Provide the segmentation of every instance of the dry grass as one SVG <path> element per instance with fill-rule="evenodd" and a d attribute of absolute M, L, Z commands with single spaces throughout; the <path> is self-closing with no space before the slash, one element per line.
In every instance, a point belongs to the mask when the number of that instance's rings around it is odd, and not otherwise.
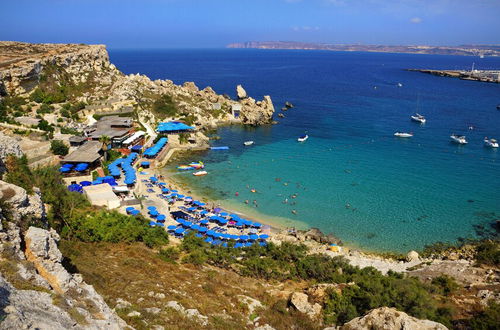
<path fill-rule="evenodd" d="M 310 320 L 288 310 L 286 302 L 270 294 L 268 290 L 286 286 L 288 291 L 295 283 L 264 283 L 255 279 L 242 277 L 233 272 L 212 267 L 195 267 L 191 265 L 177 264 L 161 260 L 154 251 L 141 244 L 120 244 L 100 243 L 96 244 L 64 241 L 59 245 L 63 253 L 83 276 L 88 283 L 93 285 L 111 307 L 115 307 L 118 297 L 133 304 L 116 312 L 130 325 L 138 329 L 146 329 L 154 325 L 161 325 L 168 329 L 190 328 L 198 326 L 192 320 L 186 319 L 183 315 L 165 306 L 168 301 L 174 300 L 186 308 L 194 308 L 209 318 L 209 328 L 218 329 L 253 328 L 249 320 L 260 316 L 259 324 L 268 324 L 277 329 L 313 329 L 317 327 Z M 239 295 L 245 295 L 261 301 L 266 307 L 258 311 L 253 315 L 248 315 L 248 307 L 240 301 Z M 156 307 L 162 309 L 159 314 L 147 313 L 146 308 Z M 127 317 L 131 311 L 141 312 L 141 317 Z M 154 297 L 157 294 L 164 294 L 165 298 Z"/>

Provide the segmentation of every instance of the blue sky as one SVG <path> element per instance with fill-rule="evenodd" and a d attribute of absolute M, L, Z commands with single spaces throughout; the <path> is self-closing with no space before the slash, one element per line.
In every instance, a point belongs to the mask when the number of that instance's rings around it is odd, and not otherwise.
<path fill-rule="evenodd" d="M 500 44 L 500 0 L 135 0 L 0 0 L 0 40 L 11 40 L 33 42 L 98 43 L 106 44 L 111 48 L 189 48 L 222 47 L 231 42 L 280 40 L 333 43 L 454 45 L 467 43 L 490 44 Z"/>

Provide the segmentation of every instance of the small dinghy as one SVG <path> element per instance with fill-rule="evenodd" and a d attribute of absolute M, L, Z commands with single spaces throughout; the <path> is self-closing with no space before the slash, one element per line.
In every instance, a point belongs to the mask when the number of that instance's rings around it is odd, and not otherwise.
<path fill-rule="evenodd" d="M 254 144 L 254 141 L 246 141 L 243 143 L 245 146 L 249 146 Z"/>
<path fill-rule="evenodd" d="M 203 176 L 208 174 L 208 172 L 206 171 L 196 171 L 198 172 L 194 172 L 193 175 L 196 176 Z"/>
<path fill-rule="evenodd" d="M 453 143 L 454 142 L 460 144 L 466 144 L 468 143 L 465 137 L 466 136 L 461 136 L 454 134 L 453 133 L 450 137 Z"/>
<path fill-rule="evenodd" d="M 301 136 L 296 140 L 299 142 L 303 142 L 307 140 L 308 139 L 308 135 L 306 134 Z"/>
<path fill-rule="evenodd" d="M 401 132 L 397 132 L 393 134 L 395 135 L 394 136 L 402 138 L 406 138 L 413 137 L 413 134 L 411 133 Z"/>
<path fill-rule="evenodd" d="M 485 136 L 484 142 L 486 147 L 494 148 L 498 148 L 499 146 L 499 145 L 496 139 L 489 139 L 486 137 Z"/>

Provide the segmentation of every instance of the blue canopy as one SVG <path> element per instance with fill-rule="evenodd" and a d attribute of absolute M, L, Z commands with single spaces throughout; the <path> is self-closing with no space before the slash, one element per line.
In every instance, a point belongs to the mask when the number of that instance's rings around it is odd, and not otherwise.
<path fill-rule="evenodd" d="M 260 237 L 258 235 L 252 234 L 253 235 L 249 235 L 249 238 L 252 240 L 256 240 Z"/>
<path fill-rule="evenodd" d="M 125 209 L 127 213 L 129 213 L 135 209 L 134 207 L 128 207 Z"/>
<path fill-rule="evenodd" d="M 82 192 L 82 186 L 78 184 L 72 184 L 68 186 L 68 190 L 74 192 Z"/>
<path fill-rule="evenodd" d="M 204 215 L 210 213 L 206 210 L 204 210 L 199 213 L 202 215 Z"/>
<path fill-rule="evenodd" d="M 150 211 L 158 209 L 154 206 L 148 206 L 147 209 Z"/>
<path fill-rule="evenodd" d="M 205 237 L 201 234 L 199 233 L 198 232 L 195 236 L 199 238 Z"/>
<path fill-rule="evenodd" d="M 196 225 L 191 226 L 191 229 L 196 230 L 198 231 L 201 227 L 199 225 L 195 224 Z"/>
<path fill-rule="evenodd" d="M 193 223 L 188 221 L 184 221 L 183 225 L 186 227 L 192 227 L 193 225 Z"/>
<path fill-rule="evenodd" d="M 252 225 L 253 227 L 258 228 L 262 227 L 262 224 L 258 223 L 259 222 L 254 222 Z"/>
<path fill-rule="evenodd" d="M 153 182 L 157 182 L 158 180 L 158 178 L 154 177 L 150 177 L 150 181 Z"/>
<path fill-rule="evenodd" d="M 230 235 L 230 239 L 234 240 L 238 240 L 239 238 L 239 236 L 237 235 Z"/>
<path fill-rule="evenodd" d="M 234 248 L 239 248 L 243 247 L 243 244 L 238 242 L 238 244 L 237 242 L 234 246 Z"/>
<path fill-rule="evenodd" d="M 141 161 L 141 166 L 148 167 L 146 166 L 150 166 L 150 162 L 148 161 L 143 161 L 142 163 Z"/>
<path fill-rule="evenodd" d="M 205 225 L 209 223 L 209 221 L 205 219 L 203 220 L 202 221 L 201 219 L 200 224 Z"/>
<path fill-rule="evenodd" d="M 175 231 L 176 234 L 182 234 L 185 230 L 185 229 L 181 227 L 182 228 L 177 228 Z"/>
<path fill-rule="evenodd" d="M 189 126 L 181 122 L 176 121 L 172 121 L 170 122 L 165 122 L 159 123 L 157 127 L 157 131 L 160 133 L 166 133 L 180 131 L 187 131 L 192 130 L 195 128 L 190 126 Z"/>
<path fill-rule="evenodd" d="M 240 219 L 240 217 L 236 214 L 230 214 L 229 216 L 233 219 Z"/>
<path fill-rule="evenodd" d="M 149 224 L 150 226 L 154 227 L 156 224 L 156 222 L 154 221 L 150 221 Z"/>
<path fill-rule="evenodd" d="M 85 163 L 79 163 L 79 164 L 75 166 L 75 171 L 76 169 L 79 173 L 80 172 L 84 171 L 89 168 L 89 164 Z"/>
<path fill-rule="evenodd" d="M 224 212 L 221 212 L 219 215 L 223 217 L 228 216 L 228 213 Z"/>
<path fill-rule="evenodd" d="M 134 151 L 140 151 L 142 149 L 142 145 L 136 145 L 132 147 L 131 150 Z"/>
<path fill-rule="evenodd" d="M 214 240 L 210 237 L 207 237 L 204 241 L 208 243 L 210 243 Z"/>
<path fill-rule="evenodd" d="M 200 233 L 207 232 L 207 228 L 203 227 L 200 227 L 198 230 Z"/>
<path fill-rule="evenodd" d="M 62 174 L 63 173 L 70 172 L 71 170 L 70 168 L 66 167 L 60 167 L 59 170 Z"/>
<path fill-rule="evenodd" d="M 250 238 L 246 235 L 240 235 L 239 238 L 241 240 L 247 240 Z"/>
<path fill-rule="evenodd" d="M 140 211 L 138 210 L 134 210 L 130 212 L 131 215 L 136 216 L 140 214 Z"/>
<path fill-rule="evenodd" d="M 208 230 L 206 233 L 207 235 L 212 236 L 216 234 L 217 233 L 212 230 Z"/>
<path fill-rule="evenodd" d="M 81 181 L 80 184 L 82 186 L 88 186 L 92 185 L 92 182 L 88 181 Z"/>
<path fill-rule="evenodd" d="M 265 239 L 269 238 L 269 235 L 265 234 L 261 235 L 260 234 L 260 239 Z"/>
<path fill-rule="evenodd" d="M 249 226 L 253 225 L 252 224 L 252 221 L 247 220 L 243 220 L 244 225 Z"/>
<path fill-rule="evenodd" d="M 218 223 L 223 224 L 227 224 L 228 220 L 224 219 L 222 219 L 218 221 L 220 222 Z"/>
<path fill-rule="evenodd" d="M 150 212 L 149 212 L 151 216 L 157 216 L 159 214 L 157 210 L 150 210 Z"/>
<path fill-rule="evenodd" d="M 173 225 L 171 225 L 166 228 L 169 230 L 173 230 L 177 229 L 177 226 Z"/>
<path fill-rule="evenodd" d="M 165 221 L 166 217 L 165 215 L 161 214 L 159 214 L 156 219 L 157 219 L 158 223 L 159 222 Z"/>
<path fill-rule="evenodd" d="M 253 242 L 248 242 L 244 244 L 246 248 L 247 247 L 251 247 L 253 244 Z"/>
<path fill-rule="evenodd" d="M 67 163 L 65 164 L 63 164 L 62 167 L 71 168 L 73 167 L 73 164 Z"/>
<path fill-rule="evenodd" d="M 167 188 L 162 188 L 161 192 L 162 190 L 162 193 L 167 194 L 169 193 L 169 189 Z"/>

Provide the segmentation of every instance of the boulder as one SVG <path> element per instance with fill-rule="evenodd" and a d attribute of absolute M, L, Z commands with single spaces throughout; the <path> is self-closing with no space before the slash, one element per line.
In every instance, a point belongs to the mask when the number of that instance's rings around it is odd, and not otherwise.
<path fill-rule="evenodd" d="M 21 157 L 23 153 L 21 148 L 17 140 L 0 132 L 0 176 L 6 171 L 5 165 L 5 161 L 8 155 L 12 154 L 17 157 Z"/>
<path fill-rule="evenodd" d="M 340 327 L 341 330 L 375 329 L 386 330 L 398 329 L 419 330 L 444 330 L 448 329 L 442 324 L 428 320 L 422 320 L 412 317 L 405 313 L 397 310 L 394 308 L 382 307 L 380 308 L 371 310 L 371 311 L 362 317 L 358 317 L 352 320 Z"/>
<path fill-rule="evenodd" d="M 409 262 L 419 261 L 419 254 L 415 251 L 410 251 L 407 255 L 406 257 L 406 261 Z"/>
<path fill-rule="evenodd" d="M 237 96 L 240 100 L 244 99 L 248 97 L 247 93 L 243 87 L 241 86 L 243 85 L 237 85 L 236 90 Z"/>
<path fill-rule="evenodd" d="M 307 315 L 311 318 L 315 318 L 320 314 L 321 310 L 321 305 L 317 304 L 318 303 L 312 304 L 311 305 L 308 301 L 308 297 L 305 293 L 299 292 L 294 292 L 291 297 L 290 300 L 290 304 L 294 307 L 300 312 Z"/>

